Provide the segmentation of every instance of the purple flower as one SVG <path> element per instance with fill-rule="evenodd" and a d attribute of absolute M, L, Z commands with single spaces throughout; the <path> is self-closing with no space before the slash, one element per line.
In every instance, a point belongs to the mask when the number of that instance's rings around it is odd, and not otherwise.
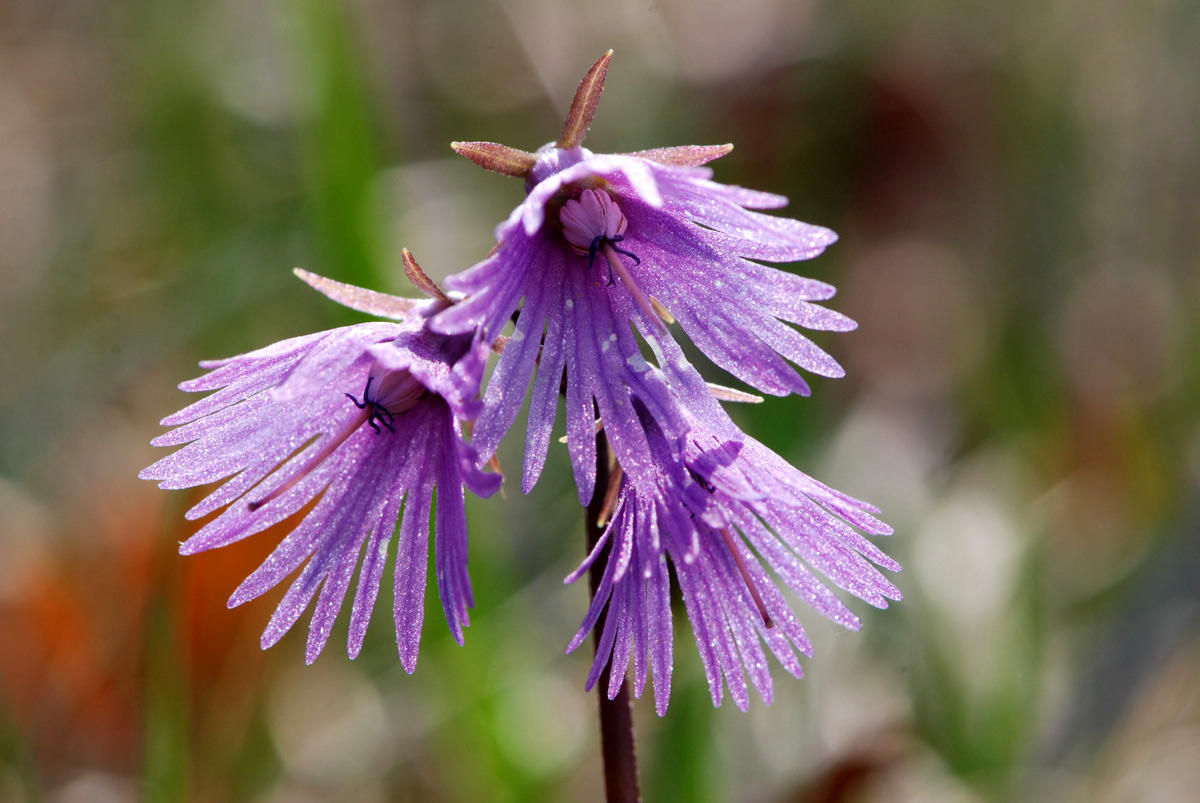
<path fill-rule="evenodd" d="M 773 686 L 763 643 L 790 674 L 803 676 L 796 650 L 811 657 L 811 644 L 780 589 L 781 584 L 822 615 L 848 628 L 859 629 L 859 619 L 815 575 L 822 574 L 839 587 L 881 609 L 902 596 L 875 566 L 899 572 L 900 566 L 861 534 L 888 535 L 892 529 L 875 517 L 876 509 L 826 486 L 790 466 L 778 455 L 738 430 L 697 375 L 668 344 L 666 374 L 688 421 L 686 435 L 673 437 L 658 426 L 655 417 L 642 410 L 657 485 L 650 493 L 623 480 L 607 529 L 583 564 L 566 581 L 575 581 L 607 549 L 607 564 L 592 603 L 567 651 L 578 648 L 608 605 L 603 631 L 587 684 L 589 689 L 597 682 L 605 665 L 611 662 L 608 696 L 615 697 L 631 663 L 634 695 L 642 695 L 649 668 L 653 673 L 657 712 L 665 714 L 670 692 L 672 660 L 669 562 L 674 568 L 715 705 L 722 701 L 722 679 L 739 709 L 746 710 L 750 701 L 745 677 L 769 705 Z"/>
<path fill-rule="evenodd" d="M 459 421 L 473 417 L 487 346 L 470 335 L 447 336 L 430 333 L 423 324 L 446 302 L 398 299 L 305 275 L 308 281 L 345 304 L 405 319 L 400 322 L 365 323 L 287 340 L 248 354 L 200 364 L 211 372 L 179 386 L 185 391 L 214 391 L 211 395 L 162 420 L 175 429 L 152 442 L 158 446 L 188 445 L 140 473 L 168 490 L 226 481 L 186 514 L 192 520 L 226 508 L 180 547 L 184 555 L 224 546 L 260 532 L 306 510 L 287 537 L 229 598 L 231 608 L 260 596 L 304 564 L 275 611 L 261 639 L 264 649 L 280 640 L 317 595 L 305 657 L 310 664 L 324 648 L 357 567 L 362 563 L 350 619 L 348 652 L 354 658 L 361 649 L 398 517 L 400 521 L 395 572 L 395 624 L 401 662 L 409 673 L 415 669 L 422 625 L 431 510 L 437 493 L 434 539 L 437 581 L 449 628 L 460 645 L 473 601 L 467 570 L 467 538 L 463 486 L 484 497 L 499 488 L 500 476 L 479 471 L 476 451 L 463 440 Z"/>
<path fill-rule="evenodd" d="M 833 296 L 833 287 L 750 261 L 786 262 L 813 258 L 837 238 L 827 229 L 751 210 L 783 207 L 784 197 L 715 183 L 705 163 L 729 152 L 731 146 L 669 148 L 621 155 L 595 155 L 580 145 L 596 108 L 608 62 L 608 54 L 585 76 L 560 139 L 531 154 L 491 143 L 455 143 L 456 150 L 489 169 L 526 179 L 527 198 L 495 232 L 500 244 L 487 259 L 446 282 L 466 297 L 436 317 L 431 326 L 455 334 L 482 328 L 488 341 L 497 337 L 519 309 L 514 335 L 487 389 L 475 441 L 482 454 L 490 456 L 514 420 L 540 360 L 529 419 L 523 485 L 527 491 L 538 479 L 556 409 L 555 398 L 565 370 L 567 389 L 567 430 L 582 500 L 590 497 L 592 467 L 577 440 L 591 440 L 595 405 L 606 426 L 618 418 L 630 419 L 625 391 L 594 377 L 616 375 L 624 364 L 642 359 L 629 322 L 647 336 L 662 333 L 673 320 L 712 361 L 751 385 L 770 394 L 809 393 L 808 386 L 788 361 L 820 375 L 841 376 L 842 368 L 789 323 L 811 329 L 846 330 L 854 328 L 852 320 L 812 303 Z M 634 447 L 613 443 L 619 459 L 635 460 Z"/>

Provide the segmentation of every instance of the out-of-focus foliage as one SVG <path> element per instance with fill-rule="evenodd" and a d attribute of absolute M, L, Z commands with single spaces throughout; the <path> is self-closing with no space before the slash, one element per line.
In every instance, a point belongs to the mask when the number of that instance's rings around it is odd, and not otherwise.
<path fill-rule="evenodd" d="M 159 419 L 184 403 L 174 384 L 196 374 L 195 362 L 355 319 L 290 278 L 291 266 L 403 293 L 398 249 L 407 245 L 436 277 L 479 260 L 522 188 L 451 155 L 451 139 L 495 140 L 531 150 L 554 136 L 577 77 L 607 47 L 617 52 L 589 146 L 602 151 L 733 141 L 738 149 L 716 165 L 718 179 L 790 195 L 794 216 L 835 228 L 843 241 L 800 271 L 840 286 L 834 306 L 861 321 L 858 332 L 819 340 L 848 366 L 847 380 L 815 382 L 815 395 L 736 411 L 749 430 L 814 475 L 885 508 L 906 600 L 849 635 L 808 616 L 817 649 L 804 681 L 780 681 L 772 708 L 712 710 L 687 629 L 678 632 L 675 697 L 665 720 L 638 705 L 641 755 L 649 800 L 1182 800 L 1200 785 L 1200 246 L 1200 7 L 1191 2 L 886 3 L 779 0 L 683 2 L 135 0 L 126 4 L 5 0 L 0 18 L 0 800 L 599 800 L 593 699 L 582 692 L 588 656 L 562 653 L 585 608 L 585 590 L 559 583 L 582 554 L 581 518 L 563 471 L 551 471 L 532 496 L 478 502 L 470 509 L 477 608 L 465 649 L 454 646 L 432 606 L 418 671 L 406 677 L 395 657 L 385 600 L 359 661 L 332 649 L 305 668 L 300 632 L 265 654 L 257 646 L 272 600 L 229 612 L 223 601 L 279 537 L 271 531 L 214 554 L 180 559 L 174 547 L 197 526 L 182 519 L 190 497 L 137 482 Z"/>

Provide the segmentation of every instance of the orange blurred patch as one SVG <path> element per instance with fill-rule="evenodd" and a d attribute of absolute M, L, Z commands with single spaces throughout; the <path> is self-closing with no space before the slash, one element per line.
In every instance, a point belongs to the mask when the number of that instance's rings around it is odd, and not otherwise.
<path fill-rule="evenodd" d="M 225 601 L 242 580 L 258 566 L 294 524 L 293 519 L 230 547 L 187 558 L 176 555 L 176 546 L 205 523 L 185 521 L 181 506 L 162 503 L 170 498 L 158 492 L 148 496 L 136 488 L 120 499 L 97 495 L 93 509 L 57 513 L 52 519 L 52 538 L 41 538 L 39 558 L 30 561 L 14 592 L 0 602 L 0 640 L 15 647 L 0 652 L 0 688 L 44 780 L 51 783 L 85 767 L 125 773 L 137 771 L 143 759 L 143 729 L 154 678 L 149 666 L 170 668 L 172 689 L 184 688 L 187 698 L 179 704 L 191 713 L 188 737 L 197 767 L 231 760 L 250 729 L 259 706 L 268 660 L 259 648 L 259 635 L 269 616 L 271 600 L 230 610 Z M 190 505 L 205 493 L 201 489 L 188 494 Z"/>

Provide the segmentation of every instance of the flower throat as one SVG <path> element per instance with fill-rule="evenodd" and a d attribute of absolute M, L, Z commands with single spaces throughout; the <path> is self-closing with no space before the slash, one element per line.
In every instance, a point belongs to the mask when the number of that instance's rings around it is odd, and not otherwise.
<path fill-rule="evenodd" d="M 361 412 L 356 415 L 289 479 L 261 498 L 248 503 L 248 508 L 252 512 L 283 495 L 324 462 L 355 432 L 365 424 L 369 424 L 377 435 L 382 433 L 381 425 L 394 435 L 395 418 L 409 411 L 429 391 L 406 370 L 376 372 L 377 366 L 372 368 L 361 400 L 349 393 L 344 393 Z M 378 383 L 372 393 L 372 387 L 378 377 Z"/>

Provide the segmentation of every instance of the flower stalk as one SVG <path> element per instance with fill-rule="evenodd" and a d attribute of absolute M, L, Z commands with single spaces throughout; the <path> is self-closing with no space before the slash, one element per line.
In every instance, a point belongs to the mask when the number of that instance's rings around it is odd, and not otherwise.
<path fill-rule="evenodd" d="M 623 682 L 617 695 L 610 700 L 607 694 L 610 670 L 607 666 L 595 687 L 599 706 L 601 747 L 605 786 L 605 798 L 608 803 L 634 803 L 641 800 L 635 736 L 628 682 Z M 607 490 L 609 483 L 610 460 L 607 438 L 602 429 L 596 434 L 596 489 L 587 508 L 585 523 L 588 555 L 594 549 L 605 528 L 604 524 Z M 590 593 L 594 596 L 602 578 L 605 560 L 594 561 L 589 570 Z M 601 614 L 593 633 L 598 650 L 603 631 L 605 614 Z"/>

